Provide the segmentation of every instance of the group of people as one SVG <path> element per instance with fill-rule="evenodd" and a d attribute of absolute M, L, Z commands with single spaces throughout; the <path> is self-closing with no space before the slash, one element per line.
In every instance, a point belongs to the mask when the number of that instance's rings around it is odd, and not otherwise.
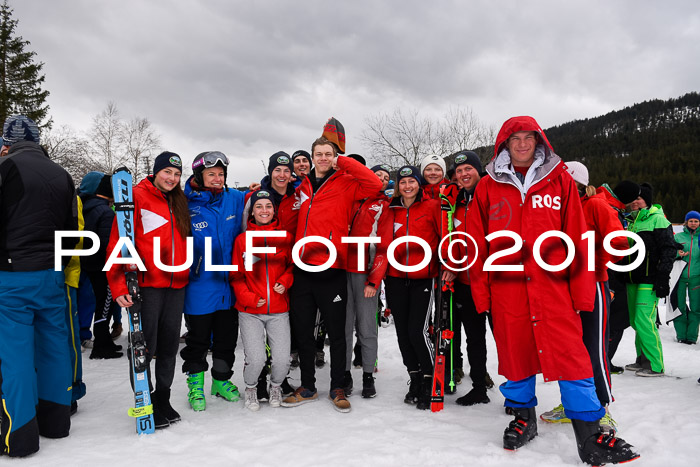
<path fill-rule="evenodd" d="M 617 258 L 602 243 L 607 234 L 628 229 L 645 243 L 643 264 L 624 275 L 630 322 L 636 333 L 637 361 L 625 368 L 641 376 L 663 376 L 664 368 L 656 322 L 656 300 L 669 294 L 669 274 L 676 257 L 689 263 L 680 280 L 684 308 L 686 289 L 691 302 L 676 325 L 679 342 L 695 343 L 698 332 L 697 230 L 700 214 L 690 211 L 683 232 L 675 238 L 660 206 L 652 204 L 651 186 L 624 180 L 614 188 L 589 186 L 588 169 L 580 162 L 563 162 L 554 152 L 542 129 L 532 117 L 514 117 L 505 122 L 498 134 L 493 158 L 484 168 L 476 152 L 465 150 L 452 155 L 449 172 L 442 156 L 428 155 L 418 167 L 407 165 L 395 171 L 383 164 L 367 168 L 363 156 L 345 154 L 345 132 L 340 122 L 331 117 L 309 151 L 277 152 L 270 157 L 265 178 L 245 193 L 226 186 L 229 157 L 215 150 L 194 157 L 191 177 L 181 187 L 182 159 L 167 150 L 155 158 L 152 173 L 133 187 L 135 248 L 145 265 L 138 278 L 155 426 L 162 429 L 182 418 L 170 403 L 183 315 L 189 332 L 180 354 L 187 377 L 187 398 L 193 411 L 206 410 L 207 354 L 212 351 L 210 395 L 235 403 L 242 396 L 232 379 L 238 334 L 244 346 L 244 405 L 255 412 L 266 399 L 271 407 L 293 407 L 319 400 L 315 374 L 317 333 L 322 320 L 330 345 L 330 404 L 341 413 L 351 411 L 353 341 L 356 334 L 362 359 L 362 398 L 374 398 L 379 298 L 382 286 L 395 323 L 398 345 L 410 382 L 404 403 L 430 409 L 435 351 L 430 329 L 437 304 L 436 291 L 446 283 L 453 283 L 454 363 L 448 379 L 459 384 L 463 377 L 460 328 L 464 327 L 472 389 L 456 402 L 465 406 L 491 402 L 486 390 L 494 385 L 486 369 L 486 322 L 490 324 L 498 351 L 498 371 L 508 380 L 499 387 L 512 420 L 502 435 L 504 449 L 520 449 L 537 435 L 535 376 L 559 383 L 562 405 L 539 417 L 545 421 L 571 421 L 582 461 L 592 464 L 629 461 L 640 456 L 632 446 L 616 436 L 616 426 L 607 409 L 612 400 L 608 324 L 612 297 L 605 263 L 632 264 L 640 252 Z M 5 121 L 0 172 L 0 366 L 3 402 L 2 447 L 9 456 L 24 456 L 38 450 L 38 436 L 67 437 L 72 404 L 85 392 L 75 361 L 80 358 L 75 311 L 75 275 L 53 269 L 53 233 L 57 230 L 94 230 L 103 240 L 98 254 L 79 258 L 97 296 L 92 359 L 122 356 L 109 334 L 110 301 L 127 310 L 136 300 L 127 290 L 123 264 L 101 270 L 120 237 L 110 203 L 109 174 L 85 176 L 78 199 L 70 175 L 51 161 L 39 143 L 38 127 L 27 117 L 14 116 Z M 446 233 L 442 220 L 440 188 L 451 182 L 460 187 L 449 230 L 468 234 L 474 243 L 456 247 L 474 265 L 466 270 L 437 251 Z M 292 351 L 298 353 L 301 383 L 295 390 L 287 381 Z M 594 231 L 595 271 L 589 271 L 585 232 Z M 429 246 L 430 258 L 422 245 L 408 241 L 390 245 L 403 236 L 419 237 Z M 624 236 L 613 239 L 612 247 L 625 251 L 633 241 Z M 559 266 L 570 254 L 574 252 L 570 267 L 544 269 L 539 262 Z M 64 248 L 89 248 L 73 239 L 66 238 Z M 168 272 L 157 265 L 181 266 L 190 260 L 190 267 Z M 569 238 L 541 238 L 552 230 Z M 16 347 L 35 348 L 34 354 L 18 353 Z M 154 358 L 155 381 L 151 380 L 150 363 Z M 394 173 L 393 195 L 386 196 Z M 370 236 L 374 242 L 352 241 Z"/>

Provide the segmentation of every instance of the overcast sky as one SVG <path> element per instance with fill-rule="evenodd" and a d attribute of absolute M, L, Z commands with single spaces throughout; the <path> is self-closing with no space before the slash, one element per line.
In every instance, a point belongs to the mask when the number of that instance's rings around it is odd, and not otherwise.
<path fill-rule="evenodd" d="M 696 0 L 662 2 L 593 0 L 581 1 L 440 1 L 432 0 L 372 1 L 100 0 L 9 0 L 21 34 L 44 65 L 51 114 L 55 125 L 67 124 L 80 132 L 89 129 L 92 118 L 113 101 L 124 118 L 148 117 L 160 135 L 164 148 L 180 153 L 187 162 L 204 150 L 221 150 L 231 157 L 236 170 L 229 170 L 229 184 L 259 180 L 264 173 L 260 161 L 279 150 L 308 149 L 331 115 L 345 125 L 348 151 L 368 155 L 358 138 L 368 116 L 397 109 L 417 109 L 427 116 L 443 116 L 451 106 L 469 107 L 484 123 L 498 127 L 511 115 L 533 115 L 544 128 L 576 119 L 593 117 L 649 99 L 677 97 L 700 87 L 700 3 Z"/>

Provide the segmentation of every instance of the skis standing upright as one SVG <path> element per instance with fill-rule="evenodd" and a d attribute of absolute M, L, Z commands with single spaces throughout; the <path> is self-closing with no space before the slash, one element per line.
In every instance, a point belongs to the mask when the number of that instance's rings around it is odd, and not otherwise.
<path fill-rule="evenodd" d="M 144 335 L 141 324 L 141 298 L 135 269 L 126 272 L 126 279 L 128 291 L 132 298 L 133 305 L 127 309 L 129 317 L 129 349 L 131 376 L 135 398 L 135 407 L 129 409 L 128 414 L 136 419 L 137 434 L 147 433 L 146 434 L 154 433 L 155 429 L 150 391 L 147 374 L 147 354 Z M 120 167 L 112 176 L 112 188 L 118 229 L 120 237 L 127 237 L 134 244 L 134 206 L 132 190 L 132 175 L 126 167 Z M 121 250 L 121 257 L 126 258 L 132 257 L 125 244 Z"/>
<path fill-rule="evenodd" d="M 431 411 L 436 412 L 442 410 L 444 402 L 445 384 L 445 374 L 446 352 L 453 336 L 452 325 L 452 292 L 454 291 L 452 282 L 443 282 L 441 276 L 445 268 L 441 266 L 438 290 L 438 307 L 435 314 L 433 329 L 434 336 L 435 358 L 431 399 Z M 453 231 L 453 219 L 459 188 L 454 184 L 450 183 L 440 187 L 441 217 L 441 238 Z M 452 381 L 452 374 L 449 379 Z"/>

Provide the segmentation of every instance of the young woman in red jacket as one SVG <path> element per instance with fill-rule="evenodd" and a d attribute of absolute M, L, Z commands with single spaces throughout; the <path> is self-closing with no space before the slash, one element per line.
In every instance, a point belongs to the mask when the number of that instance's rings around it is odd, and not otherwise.
<path fill-rule="evenodd" d="M 398 170 L 396 186 L 397 190 L 390 204 L 390 212 L 393 217 L 394 239 L 409 236 L 421 237 L 430 247 L 431 260 L 421 269 L 414 272 L 405 272 L 396 268 L 390 263 L 385 281 L 387 304 L 394 317 L 398 342 L 403 361 L 411 378 L 409 390 L 405 397 L 404 402 L 417 405 L 418 409 L 424 410 L 430 408 L 430 397 L 434 356 L 434 350 L 428 330 L 434 303 L 434 283 L 439 271 L 439 263 L 437 251 L 441 238 L 440 203 L 433 199 L 425 199 L 418 169 L 412 166 L 405 166 Z M 421 246 L 414 242 L 399 244 L 394 251 L 395 261 L 403 266 L 414 266 L 420 264 L 426 254 Z M 456 275 L 446 270 L 443 278 L 448 281 L 453 279 Z"/>
<path fill-rule="evenodd" d="M 279 408 L 282 398 L 281 386 L 289 369 L 290 342 L 289 303 L 288 291 L 293 282 L 291 252 L 293 239 L 289 232 L 284 231 L 284 237 L 253 238 L 250 244 L 255 247 L 275 247 L 275 253 L 253 253 L 246 251 L 246 236 L 253 232 L 282 231 L 275 216 L 275 206 L 270 193 L 265 190 L 258 190 L 251 195 L 249 219 L 246 233 L 239 235 L 235 241 L 232 264 L 238 266 L 238 271 L 231 272 L 230 279 L 237 300 L 235 307 L 239 312 L 239 326 L 245 354 L 244 380 L 246 385 L 245 396 L 245 407 L 256 412 L 260 407 L 257 395 L 258 378 L 267 360 L 265 335 L 270 346 L 271 361 L 269 405 Z M 246 256 L 252 256 L 252 270 L 245 271 Z"/>
<path fill-rule="evenodd" d="M 137 274 L 141 293 L 142 326 L 148 351 L 148 366 L 154 355 L 158 357 L 155 364 L 155 389 L 152 394 L 154 420 L 156 428 L 164 428 L 180 420 L 180 416 L 170 405 L 170 390 L 173 379 L 178 348 L 185 294 L 185 286 L 188 282 L 189 270 L 174 272 L 163 271 L 154 264 L 154 238 L 160 238 L 160 260 L 162 264 L 172 266 L 182 265 L 186 260 L 186 238 L 190 233 L 190 218 L 187 199 L 180 185 L 182 162 L 177 153 L 163 152 L 155 160 L 153 174 L 141 181 L 133 190 L 134 205 L 135 247 L 147 270 Z M 122 307 L 130 307 L 134 304 L 128 292 L 123 268 L 115 266 L 107 272 L 109 285 L 116 302 Z M 119 238 L 118 229 L 115 218 L 107 252 L 112 252 Z"/>

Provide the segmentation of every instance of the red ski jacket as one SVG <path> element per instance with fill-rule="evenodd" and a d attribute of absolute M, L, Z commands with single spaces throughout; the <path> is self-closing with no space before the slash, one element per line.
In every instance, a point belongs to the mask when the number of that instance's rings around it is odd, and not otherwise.
<path fill-rule="evenodd" d="M 576 380 L 592 377 L 590 359 L 582 341 L 581 320 L 576 311 L 587 312 L 593 310 L 595 287 L 593 272 L 587 271 L 587 247 L 581 237 L 586 229 L 579 195 L 574 182 L 561 160 L 552 150 L 539 125 L 530 117 L 516 117 L 505 122 L 496 142 L 497 155 L 486 167 L 487 176 L 481 179 L 475 191 L 475 197 L 467 213 L 467 232 L 477 241 L 478 251 L 475 264 L 471 269 L 471 291 L 478 312 L 491 311 L 493 320 L 493 328 L 499 356 L 499 373 L 513 382 L 542 372 L 545 380 Z M 545 270 L 535 262 L 533 247 L 538 237 L 549 231 L 559 231 L 569 236 L 575 247 L 573 264 L 555 273 Z M 511 166 L 508 151 L 499 152 L 508 137 L 516 131 L 535 131 L 540 137 L 533 164 L 526 175 L 524 184 L 518 180 Z M 545 241 L 540 249 L 542 259 L 551 266 L 564 263 L 568 250 L 563 240 L 553 237 Z M 509 231 L 519 235 L 523 242 L 521 247 L 494 260 L 494 255 L 515 246 L 513 238 L 501 237 L 486 241 L 485 236 L 500 231 Z M 488 257 L 494 264 L 522 267 L 523 271 L 483 271 Z"/>
<path fill-rule="evenodd" d="M 447 178 L 442 178 L 444 179 L 436 184 L 423 184 L 421 188 L 423 189 L 423 195 L 424 199 L 432 199 L 439 200 L 440 189 L 441 185 L 448 184 L 451 182 Z"/>
<path fill-rule="evenodd" d="M 591 197 L 587 196 L 582 199 L 582 204 L 587 230 L 595 232 L 595 279 L 597 282 L 608 281 L 608 276 L 606 264 L 609 260 L 614 263 L 620 260 L 621 256 L 615 256 L 609 253 L 604 249 L 603 244 L 605 236 L 612 232 L 624 230 L 622 225 L 618 219 L 617 214 L 613 208 L 611 207 L 603 194 L 597 194 Z M 620 250 L 628 249 L 629 245 L 626 237 L 615 237 L 611 243 L 613 248 Z"/>
<path fill-rule="evenodd" d="M 369 285 L 378 288 L 386 273 L 388 262 L 386 256 L 387 249 L 393 238 L 392 233 L 392 220 L 389 212 L 389 203 L 383 192 L 379 192 L 374 197 L 365 199 L 357 203 L 351 223 L 349 236 L 360 237 L 379 237 L 382 241 L 375 245 L 364 245 L 365 271 L 368 275 L 365 285 Z M 347 262 L 346 267 L 347 271 L 357 273 L 361 272 L 358 267 L 358 246 L 352 243 L 348 249 Z"/>
<path fill-rule="evenodd" d="M 280 229 L 289 232 L 294 239 L 298 221 L 298 217 L 300 206 L 300 201 L 295 191 L 290 188 L 289 192 L 284 195 L 279 203 L 275 208 L 275 216 L 278 220 Z M 249 200 L 253 193 L 258 190 L 249 192 L 245 194 L 244 214 L 244 229 L 247 228 L 248 214 L 250 207 Z M 272 193 L 272 188 L 264 185 L 259 189 L 264 189 Z"/>
<path fill-rule="evenodd" d="M 153 258 L 154 251 L 153 244 L 155 236 L 160 238 L 160 250 L 159 255 L 161 263 L 169 266 L 185 264 L 186 258 L 186 242 L 178 230 L 166 197 L 152 182 L 153 177 L 149 176 L 133 188 L 135 237 L 135 247 L 147 270 L 138 272 L 139 287 L 170 288 L 180 289 L 188 283 L 189 269 L 173 273 L 163 271 L 156 267 Z M 115 298 L 128 293 L 124 271 L 124 265 L 116 264 L 106 272 L 112 295 Z M 116 217 L 112 226 L 107 252 L 109 257 L 119 238 Z"/>
<path fill-rule="evenodd" d="M 467 229 L 467 213 L 471 206 L 473 198 L 473 193 L 469 194 L 466 190 L 461 189 L 458 198 L 457 203 L 453 217 L 453 231 L 466 233 Z M 466 241 L 468 246 L 466 249 L 460 244 L 453 249 L 455 258 L 461 258 L 466 256 L 467 260 L 463 263 L 457 265 L 458 270 L 464 268 L 471 262 L 473 246 L 464 235 L 454 235 L 453 238 Z M 471 283 L 471 268 L 457 272 L 457 280 L 462 283 L 468 285 Z"/>
<path fill-rule="evenodd" d="M 410 207 L 404 208 L 401 197 L 393 198 L 390 204 L 390 210 L 393 216 L 393 234 L 394 239 L 406 236 L 414 236 L 419 237 L 426 241 L 431 247 L 431 259 L 427 266 L 417 272 L 403 272 L 390 265 L 387 272 L 388 276 L 410 279 L 418 279 L 433 278 L 437 276 L 440 268 L 437 251 L 441 238 L 441 210 L 439 201 L 432 199 L 423 199 L 423 190 L 421 189 L 416 199 Z M 414 242 L 398 244 L 394 252 L 395 260 L 402 265 L 411 266 L 419 264 L 425 258 L 425 253 L 422 247 Z"/>
<path fill-rule="evenodd" d="M 240 234 L 235 241 L 232 260 L 232 264 L 237 266 L 238 270 L 229 274 L 230 283 L 233 287 L 236 299 L 235 308 L 242 312 L 256 314 L 266 314 L 283 313 L 289 311 L 289 295 L 288 291 L 293 282 L 293 264 L 291 255 L 292 239 L 290 232 L 285 232 L 285 237 L 275 238 L 253 238 L 252 247 L 272 247 L 276 248 L 276 253 L 255 253 L 253 257 L 252 271 L 245 271 L 246 243 L 247 232 L 261 232 L 277 230 L 282 230 L 277 220 L 266 226 L 259 226 L 251 220 L 248 225 L 246 232 Z M 272 289 L 276 283 L 282 284 L 286 290 L 282 295 Z M 264 306 L 258 307 L 257 303 L 262 298 L 266 300 Z"/>
<path fill-rule="evenodd" d="M 338 170 L 334 173 L 314 192 L 308 175 L 297 190 L 301 202 L 296 233 L 296 241 L 311 236 L 320 236 L 329 239 L 336 248 L 337 257 L 331 268 L 345 269 L 346 265 L 348 244 L 341 243 L 341 238 L 348 236 L 354 202 L 375 195 L 382 187 L 382 183 L 373 172 L 360 163 L 348 157 L 338 156 L 337 161 Z M 308 243 L 300 250 L 300 257 L 304 263 L 311 265 L 320 265 L 325 263 L 330 256 L 326 247 L 319 243 Z"/>

